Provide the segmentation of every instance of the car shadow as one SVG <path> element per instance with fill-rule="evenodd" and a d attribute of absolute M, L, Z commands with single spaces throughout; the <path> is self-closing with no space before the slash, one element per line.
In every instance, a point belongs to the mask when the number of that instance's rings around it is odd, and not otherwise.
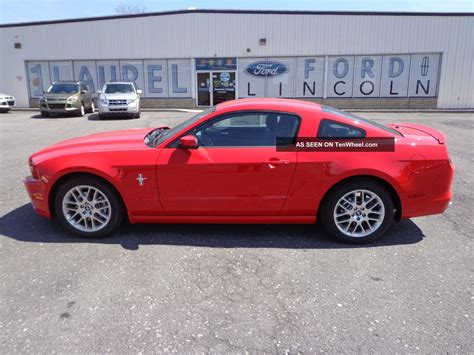
<path fill-rule="evenodd" d="M 73 114 L 53 114 L 47 117 L 42 117 L 41 114 L 35 114 L 37 115 L 33 115 L 29 118 L 34 119 L 40 119 L 44 120 L 53 119 L 53 120 L 60 119 L 69 119 L 73 118 L 77 119 L 81 118 L 85 118 L 87 114 L 83 117 L 80 117 Z"/>
<path fill-rule="evenodd" d="M 340 243 L 333 240 L 326 234 L 320 225 L 286 225 L 216 224 L 138 224 L 132 225 L 126 222 L 111 236 L 99 239 L 89 239 L 77 237 L 63 230 L 57 223 L 37 216 L 30 204 L 26 204 L 0 217 L 0 232 L 2 236 L 25 242 L 52 243 L 82 243 L 119 244 L 127 250 L 138 250 L 140 245 L 166 245 L 223 248 L 267 248 L 312 249 L 365 248 L 419 243 L 424 237 L 423 232 L 410 220 L 405 220 L 394 225 L 380 240 L 373 243 L 361 245 L 355 245 Z"/>
<path fill-rule="evenodd" d="M 100 119 L 97 113 L 93 113 L 88 116 L 88 120 L 91 121 L 98 121 L 117 120 L 128 120 L 135 119 L 135 117 L 121 116 L 108 116 L 101 118 Z"/>

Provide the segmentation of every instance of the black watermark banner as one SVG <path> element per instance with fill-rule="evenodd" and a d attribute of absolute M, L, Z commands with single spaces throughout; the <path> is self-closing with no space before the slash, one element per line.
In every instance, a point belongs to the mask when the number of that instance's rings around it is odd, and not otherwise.
<path fill-rule="evenodd" d="M 298 137 L 297 139 L 285 137 L 277 137 L 276 146 L 277 151 L 289 151 L 312 152 L 394 152 L 395 148 L 395 140 L 391 137 L 365 138 L 337 138 L 321 139 L 313 137 Z"/>

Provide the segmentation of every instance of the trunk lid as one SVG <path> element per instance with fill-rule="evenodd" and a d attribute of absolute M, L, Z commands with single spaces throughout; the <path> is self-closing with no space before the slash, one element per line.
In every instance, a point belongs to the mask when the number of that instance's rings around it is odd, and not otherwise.
<path fill-rule="evenodd" d="M 387 125 L 390 127 L 401 133 L 404 137 L 415 136 L 430 136 L 438 141 L 439 144 L 445 144 L 445 135 L 439 131 L 433 128 L 426 126 L 414 124 L 402 123 L 400 124 L 393 124 Z"/>

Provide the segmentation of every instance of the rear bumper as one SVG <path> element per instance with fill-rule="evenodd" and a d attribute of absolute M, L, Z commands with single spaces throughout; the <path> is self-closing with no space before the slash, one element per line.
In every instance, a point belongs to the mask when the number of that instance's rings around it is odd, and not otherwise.
<path fill-rule="evenodd" d="M 409 181 L 406 192 L 402 198 L 402 218 L 409 218 L 443 213 L 449 206 L 452 199 L 452 193 L 451 188 L 454 175 L 454 168 L 448 160 L 431 163 L 430 167 L 425 169 L 422 173 L 414 174 Z"/>
<path fill-rule="evenodd" d="M 49 209 L 47 196 L 45 195 L 46 185 L 41 181 L 36 179 L 31 176 L 27 176 L 23 181 L 24 184 L 30 198 L 33 207 L 36 212 L 43 217 L 50 219 L 52 219 L 51 213 L 50 213 Z"/>

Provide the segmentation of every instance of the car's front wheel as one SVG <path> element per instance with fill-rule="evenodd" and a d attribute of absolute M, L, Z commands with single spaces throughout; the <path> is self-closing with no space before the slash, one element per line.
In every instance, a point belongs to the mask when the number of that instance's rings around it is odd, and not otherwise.
<path fill-rule="evenodd" d="M 78 111 L 77 110 L 77 114 L 79 117 L 83 117 L 84 116 L 86 112 L 85 111 L 85 107 L 83 103 L 81 101 L 81 105 Z"/>
<path fill-rule="evenodd" d="M 60 224 L 68 230 L 79 235 L 92 238 L 104 236 L 114 231 L 121 224 L 123 217 L 123 205 L 117 193 L 107 184 L 100 180 L 92 177 L 76 177 L 68 180 L 59 187 L 54 199 L 54 206 L 55 214 Z"/>
<path fill-rule="evenodd" d="M 381 237 L 387 230 L 393 222 L 394 214 L 394 205 L 390 194 L 384 187 L 377 183 L 369 180 L 357 180 L 342 185 L 332 191 L 323 203 L 320 215 L 324 226 L 327 231 L 338 240 L 351 243 L 364 243 L 371 242 Z"/>

